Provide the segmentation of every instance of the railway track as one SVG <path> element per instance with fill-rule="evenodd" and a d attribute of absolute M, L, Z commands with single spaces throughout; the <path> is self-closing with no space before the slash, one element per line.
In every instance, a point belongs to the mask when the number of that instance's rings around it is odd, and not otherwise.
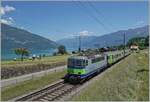
<path fill-rule="evenodd" d="M 64 81 L 61 81 L 53 85 L 47 87 L 38 91 L 22 97 L 15 100 L 16 101 L 56 101 L 60 100 L 65 96 L 71 92 L 79 87 L 81 85 L 73 85 L 68 83 L 64 83 Z"/>
<path fill-rule="evenodd" d="M 82 87 L 83 84 L 71 85 L 73 84 L 66 83 L 62 80 L 52 85 L 46 87 L 40 90 L 24 96 L 20 98 L 15 99 L 14 101 L 57 101 L 62 100 L 64 96 L 66 96 L 70 93 L 74 91 L 78 88 Z M 102 71 L 104 71 L 108 68 L 110 67 L 110 66 L 106 68 L 104 68 L 106 69 Z M 87 79 L 87 81 L 86 84 L 88 81 Z M 92 78 L 93 80 L 93 77 Z"/>

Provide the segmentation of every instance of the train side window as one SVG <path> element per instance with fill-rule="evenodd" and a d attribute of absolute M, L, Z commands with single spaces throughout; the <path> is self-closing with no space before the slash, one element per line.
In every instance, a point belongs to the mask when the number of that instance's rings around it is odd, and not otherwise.
<path fill-rule="evenodd" d="M 68 67 L 73 67 L 75 64 L 75 60 L 71 59 L 69 59 L 68 62 Z"/>
<path fill-rule="evenodd" d="M 82 61 L 80 60 L 76 60 L 76 66 L 81 66 L 82 65 Z"/>
<path fill-rule="evenodd" d="M 96 62 L 100 61 L 101 59 L 102 58 L 97 58 Z"/>
<path fill-rule="evenodd" d="M 102 57 L 101 56 L 100 61 L 104 60 L 104 57 Z"/>
<path fill-rule="evenodd" d="M 86 65 L 88 65 L 88 60 L 86 60 Z"/>
<path fill-rule="evenodd" d="M 86 66 L 87 64 L 86 60 L 81 61 L 83 62 L 82 65 L 82 66 Z"/>
<path fill-rule="evenodd" d="M 81 66 L 85 66 L 85 60 L 81 60 Z"/>
<path fill-rule="evenodd" d="M 93 60 L 92 58 L 92 63 L 96 63 L 97 61 L 97 59 L 95 57 Z"/>
<path fill-rule="evenodd" d="M 107 60 L 111 59 L 110 58 L 109 54 L 108 56 L 107 54 Z"/>

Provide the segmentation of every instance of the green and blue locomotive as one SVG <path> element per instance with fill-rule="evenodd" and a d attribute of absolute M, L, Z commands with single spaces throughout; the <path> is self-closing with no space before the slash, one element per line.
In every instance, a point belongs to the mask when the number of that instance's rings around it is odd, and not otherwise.
<path fill-rule="evenodd" d="M 97 74 L 109 66 L 115 63 L 120 60 L 125 56 L 126 56 L 130 53 L 129 50 L 126 50 L 124 55 L 124 51 L 117 51 L 107 52 L 103 54 L 96 55 L 90 56 L 72 56 L 68 58 L 67 69 L 67 74 L 65 76 L 65 81 L 73 83 L 78 83 L 82 82 L 91 77 Z"/>

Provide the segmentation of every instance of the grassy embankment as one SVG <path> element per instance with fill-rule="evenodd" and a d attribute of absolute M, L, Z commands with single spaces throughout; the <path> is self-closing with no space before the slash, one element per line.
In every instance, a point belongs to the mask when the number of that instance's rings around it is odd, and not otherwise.
<path fill-rule="evenodd" d="M 18 84 L 14 86 L 10 86 L 2 90 L 1 95 L 1 100 L 4 101 L 11 99 L 18 96 L 22 95 L 26 93 L 31 92 L 34 90 L 41 88 L 49 84 L 51 84 L 51 83 L 56 81 L 63 77 L 66 73 L 66 71 L 59 71 L 61 72 L 52 73 L 48 75 L 44 76 L 40 78 L 38 78 L 34 80 L 30 80 L 19 83 Z"/>
<path fill-rule="evenodd" d="M 71 99 L 71 100 L 76 101 L 114 101 L 118 100 L 122 101 L 126 100 L 135 101 L 148 101 L 149 99 L 149 71 L 148 56 L 148 51 L 146 51 L 147 53 L 146 53 L 142 51 L 139 53 L 135 53 L 131 55 L 124 60 L 113 66 L 109 69 L 102 73 L 97 80 L 98 81 L 95 81 L 90 85 Z"/>
<path fill-rule="evenodd" d="M 4 79 L 12 77 L 19 76 L 25 74 L 27 74 L 40 71 L 43 70 L 45 70 L 59 66 L 65 65 L 67 61 L 67 59 L 69 55 L 59 55 L 57 56 L 45 57 L 40 60 L 37 59 L 33 61 L 31 60 L 26 60 L 22 62 L 20 61 L 2 61 L 1 64 L 1 78 Z"/>

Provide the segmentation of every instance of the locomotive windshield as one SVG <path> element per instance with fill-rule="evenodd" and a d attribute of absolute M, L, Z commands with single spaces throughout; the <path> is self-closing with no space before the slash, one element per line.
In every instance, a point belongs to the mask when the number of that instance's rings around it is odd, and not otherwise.
<path fill-rule="evenodd" d="M 68 67 L 73 68 L 81 68 L 85 67 L 88 63 L 86 60 L 80 59 L 68 59 Z"/>

